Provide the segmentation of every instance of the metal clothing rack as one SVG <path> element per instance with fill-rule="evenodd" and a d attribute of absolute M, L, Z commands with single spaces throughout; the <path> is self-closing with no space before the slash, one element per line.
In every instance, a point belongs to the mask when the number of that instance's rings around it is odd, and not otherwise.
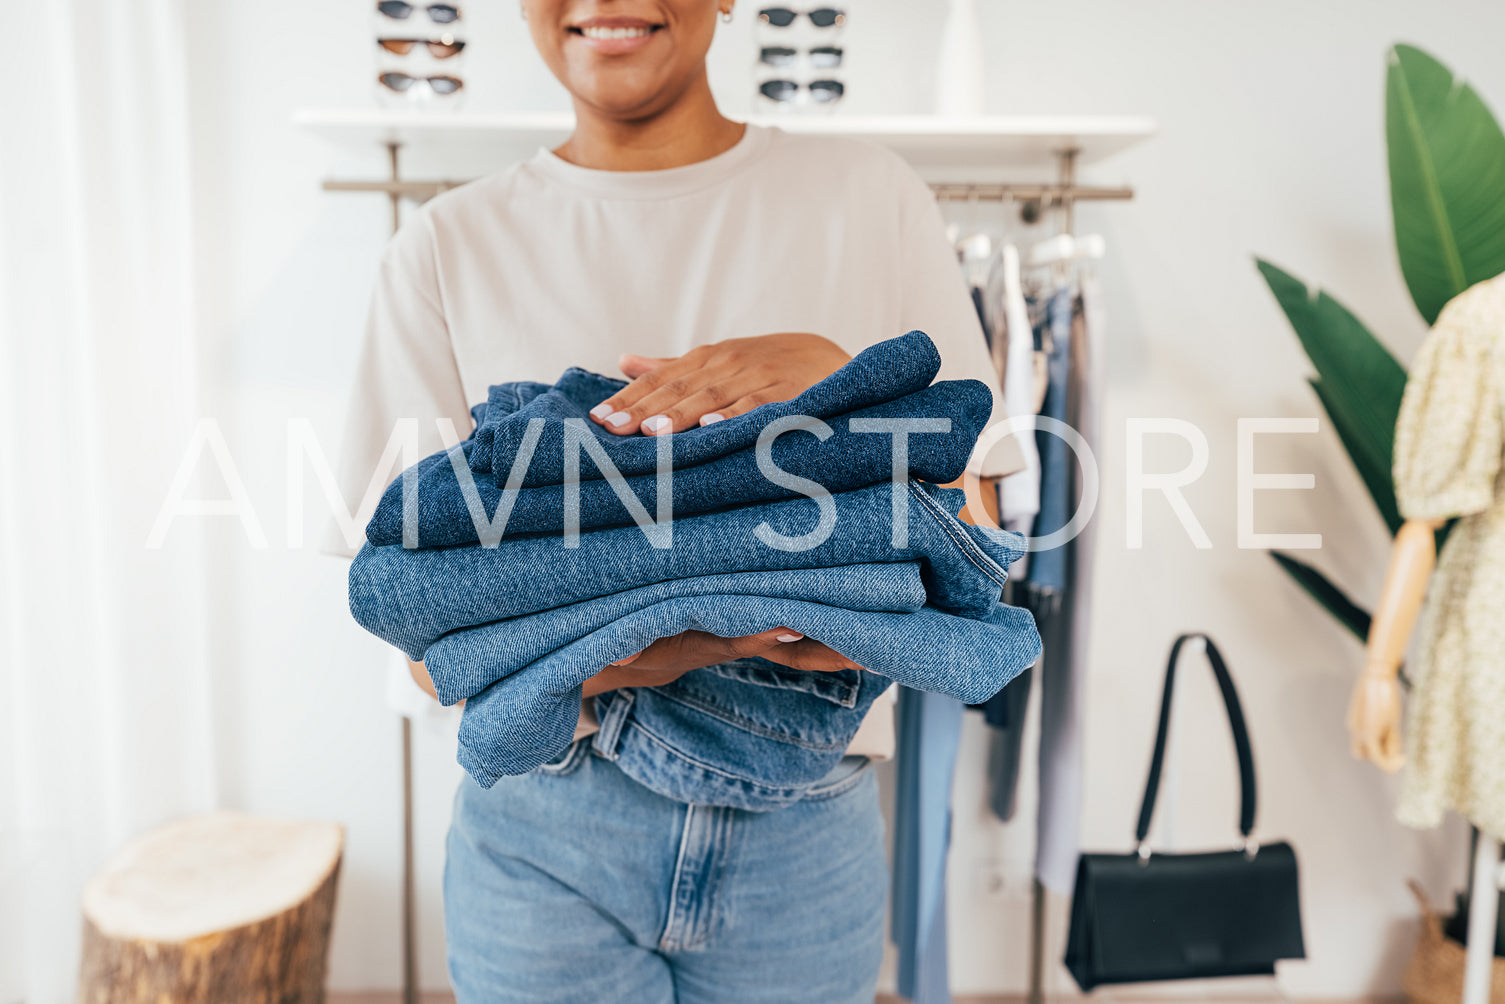
<path fill-rule="evenodd" d="M 1133 188 L 1088 186 L 1076 184 L 1076 168 L 1081 149 L 1073 144 L 1054 150 L 1058 178 L 1052 183 L 976 182 L 934 181 L 930 186 L 937 199 L 944 202 L 1013 201 L 1030 207 L 1038 214 L 1055 212 L 1062 233 L 1073 233 L 1076 202 L 1132 200 Z M 418 986 L 412 737 L 411 719 L 403 715 L 401 733 L 403 827 L 402 924 L 403 1004 L 418 1004 Z M 328 192 L 384 193 L 389 200 L 393 233 L 400 227 L 402 202 L 409 201 L 419 204 L 468 182 L 464 180 L 412 180 L 401 177 L 400 163 L 401 141 L 385 141 L 390 176 L 385 180 L 325 180 L 321 187 Z M 1029 1004 L 1043 1004 L 1046 892 L 1037 877 L 1032 884 Z"/>
<path fill-rule="evenodd" d="M 1075 170 L 1080 148 L 1066 147 L 1055 152 L 1059 177 L 1055 183 L 979 182 L 933 182 L 930 186 L 937 199 L 950 202 L 965 201 L 1013 201 L 1036 204 L 1041 210 L 1061 210 L 1063 232 L 1072 232 L 1074 203 L 1085 201 L 1129 200 L 1134 197 L 1133 189 L 1125 186 L 1109 187 L 1079 185 L 1075 183 Z M 391 169 L 388 180 L 326 180 L 322 185 L 324 191 L 376 193 L 387 194 L 393 207 L 393 225 L 396 230 L 400 203 L 405 200 L 420 204 L 444 192 L 465 185 L 467 180 L 406 180 L 401 178 L 399 167 L 400 142 L 390 141 L 385 144 Z"/>

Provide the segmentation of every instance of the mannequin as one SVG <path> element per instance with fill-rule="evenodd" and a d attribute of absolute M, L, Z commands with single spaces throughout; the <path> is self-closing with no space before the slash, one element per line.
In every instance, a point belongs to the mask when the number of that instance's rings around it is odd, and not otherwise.
<path fill-rule="evenodd" d="M 1367 644 L 1364 668 L 1355 687 L 1348 720 L 1353 756 L 1370 761 L 1389 773 L 1397 772 L 1404 764 L 1401 740 L 1401 697 L 1398 673 L 1436 563 L 1435 532 L 1444 524 L 1443 520 L 1409 519 L 1397 531 L 1381 596 L 1373 617 Z"/>
<path fill-rule="evenodd" d="M 1505 829 L 1500 762 L 1505 730 L 1490 723 L 1505 721 L 1505 630 L 1497 627 L 1505 613 L 1499 598 L 1505 587 L 1505 472 L 1500 461 L 1505 439 L 1505 275 L 1473 286 L 1448 304 L 1418 354 L 1407 383 L 1395 434 L 1394 468 L 1397 504 L 1405 520 L 1396 535 L 1384 585 L 1368 635 L 1364 668 L 1354 688 L 1347 721 L 1353 754 L 1393 773 L 1412 761 L 1402 785 L 1400 818 L 1412 826 L 1435 826 L 1445 809 L 1457 809 L 1479 828 L 1471 898 L 1463 1004 L 1488 1004 L 1498 901 L 1500 842 Z M 1398 672 L 1426 600 L 1421 641 L 1414 662 L 1411 725 L 1403 753 Z M 1458 518 L 1440 557 L 1435 548 L 1435 533 L 1451 518 Z"/>

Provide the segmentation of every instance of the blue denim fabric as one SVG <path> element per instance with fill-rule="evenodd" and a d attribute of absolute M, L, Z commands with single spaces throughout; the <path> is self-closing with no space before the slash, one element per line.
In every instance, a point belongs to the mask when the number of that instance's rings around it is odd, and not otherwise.
<path fill-rule="evenodd" d="M 666 687 L 602 695 L 599 750 L 646 786 L 670 797 L 748 809 L 768 809 L 794 801 L 840 758 L 867 709 L 892 679 L 973 702 L 990 696 L 1038 656 L 1039 642 L 1027 613 L 998 603 L 1007 567 L 1023 550 L 1019 535 L 963 524 L 954 517 L 964 498 L 955 490 L 911 482 L 899 489 L 909 542 L 893 546 L 893 485 L 879 485 L 830 497 L 835 517 L 829 538 L 805 551 L 781 550 L 757 538 L 761 523 L 790 536 L 808 533 L 818 521 L 818 503 L 804 498 L 677 520 L 671 549 L 655 548 L 636 526 L 582 534 L 576 549 L 553 537 L 525 537 L 496 548 L 409 549 L 365 546 L 351 569 L 351 608 L 359 623 L 425 663 L 446 702 L 469 697 L 461 726 L 460 761 L 481 785 L 534 768 L 570 743 L 584 680 L 604 666 L 663 637 L 694 628 L 730 638 L 784 625 L 829 645 L 874 673 L 808 673 L 763 664 L 756 674 L 739 663 L 697 671 Z"/>
<path fill-rule="evenodd" d="M 814 481 L 833 493 L 889 480 L 894 466 L 891 436 L 851 431 L 852 419 L 950 419 L 952 434 L 915 434 L 908 437 L 908 474 L 933 483 L 948 483 L 962 476 L 972 445 L 991 414 L 992 394 L 980 381 L 945 381 L 901 398 L 827 418 L 831 434 L 824 440 L 805 430 L 786 432 L 770 444 L 773 463 L 788 475 Z M 488 451 L 468 441 L 453 448 L 459 455 L 452 460 L 448 450 L 426 458 L 388 486 L 367 527 L 367 540 L 379 546 L 404 542 L 404 497 L 409 497 L 414 546 L 431 547 L 476 543 L 482 539 L 470 506 L 478 503 L 487 520 L 494 517 L 503 498 L 513 457 L 502 457 L 496 470 L 475 470 L 474 460 Z M 726 508 L 730 499 L 741 505 L 800 496 L 800 492 L 766 478 L 759 466 L 754 444 L 699 464 L 672 469 L 672 510 L 676 517 Z M 658 478 L 654 469 L 608 481 L 587 454 L 579 465 L 579 525 L 583 528 L 634 525 L 634 518 L 618 491 L 628 491 L 651 515 L 658 511 Z M 564 527 L 568 493 L 561 482 L 519 488 L 502 530 L 511 534 L 558 532 Z M 600 398 L 578 392 L 564 400 L 583 396 L 579 414 L 568 416 L 581 432 L 608 446 L 636 446 L 629 464 L 646 448 L 661 445 L 656 437 L 618 437 L 602 431 L 584 413 L 624 384 L 598 377 Z M 789 403 L 764 405 L 738 418 L 672 435 L 666 445 L 691 457 L 701 451 L 679 448 L 683 440 L 695 441 L 729 423 L 757 432 L 789 411 Z M 563 451 L 563 419 L 550 417 L 529 464 L 529 476 L 536 480 L 535 467 L 557 468 L 561 461 L 548 444 L 557 438 Z M 455 468 L 470 461 L 474 496 L 468 500 Z M 497 386 L 484 409 L 490 416 L 512 396 Z M 580 385 L 589 374 L 573 370 L 560 384 Z M 557 392 L 553 389 L 521 408 L 520 415 Z"/>
<path fill-rule="evenodd" d="M 901 399 L 929 387 L 940 369 L 940 353 L 925 333 L 916 330 L 865 349 L 842 368 L 789 401 L 766 404 L 743 415 L 673 436 L 673 461 L 676 470 L 700 465 L 751 447 L 771 420 L 800 415 L 823 419 Z M 522 486 L 555 485 L 564 481 L 564 418 L 586 418 L 590 409 L 626 383 L 572 367 L 553 388 L 540 384 L 506 384 L 493 387 L 484 411 L 471 410 L 478 423 L 468 460 L 475 471 L 506 472 L 523 442 L 530 418 L 549 418 Z M 657 471 L 657 437 L 615 436 L 590 424 L 603 450 L 624 477 Z M 581 479 L 605 476 L 582 464 Z"/>
<path fill-rule="evenodd" d="M 446 634 L 430 645 L 424 654 L 440 702 L 446 706 L 474 696 L 490 685 L 525 668 L 535 669 L 544 660 L 594 635 L 586 657 L 596 659 L 607 638 L 596 634 L 619 620 L 677 598 L 708 595 L 729 603 L 773 597 L 827 604 L 839 596 L 842 607 L 854 611 L 910 612 L 923 608 L 926 596 L 917 561 L 824 568 L 718 574 L 675 579 Z"/>
<path fill-rule="evenodd" d="M 757 529 L 763 524 L 791 538 L 815 532 L 821 514 L 816 501 L 802 498 L 677 519 L 673 524 L 673 547 L 655 548 L 639 527 L 621 527 L 580 534 L 576 548 L 560 536 L 536 536 L 507 541 L 504 546 L 408 549 L 395 545 L 364 545 L 349 569 L 349 598 L 352 615 L 365 628 L 418 660 L 432 643 L 449 632 L 592 599 L 659 582 L 710 574 L 831 567 L 876 562 L 919 561 L 929 605 L 967 618 L 989 614 L 1000 597 L 1008 565 L 1023 552 L 1019 534 L 963 524 L 955 516 L 964 502 L 963 492 L 911 481 L 899 496 L 907 524 L 907 546 L 893 547 L 893 487 L 885 484 L 833 495 L 828 498 L 835 518 L 829 537 L 806 550 L 783 550 L 763 542 Z"/>
<path fill-rule="evenodd" d="M 678 785 L 650 770 L 643 783 L 674 798 L 691 785 L 700 799 L 754 810 L 784 804 L 828 771 L 841 756 L 871 704 L 892 680 L 964 701 L 989 698 L 1037 657 L 1039 650 L 1029 613 L 999 603 L 987 618 L 962 618 L 927 607 L 910 613 L 874 612 L 772 597 L 704 595 L 667 600 L 622 617 L 490 686 L 467 701 L 459 731 L 459 761 L 482 786 L 541 765 L 570 743 L 578 714 L 582 683 L 612 661 L 641 650 L 656 639 L 694 630 L 735 638 L 785 625 L 842 653 L 869 672 L 814 673 L 789 670 L 785 706 L 771 707 L 761 685 L 750 690 L 700 676 L 708 691 L 698 700 L 673 702 L 693 686 L 679 682 L 638 695 L 632 719 L 648 736 L 698 766 Z M 434 645 L 463 666 L 473 660 L 484 667 L 486 645 L 478 655 L 464 637 L 481 631 L 459 632 Z M 711 797 L 702 788 L 708 771 L 728 781 Z M 447 675 L 451 667 L 447 660 L 429 659 L 430 674 Z"/>
<path fill-rule="evenodd" d="M 951 822 L 951 792 L 964 709 L 962 704 L 945 696 L 906 689 L 899 693 L 897 720 L 897 766 L 890 933 L 898 952 L 897 985 L 900 994 L 915 1004 L 950 1004 L 946 886 Z"/>
<path fill-rule="evenodd" d="M 671 437 L 616 437 L 598 430 L 585 413 L 622 384 L 573 369 L 556 385 L 503 384 L 473 411 L 478 430 L 454 452 L 431 456 L 390 489 L 350 572 L 350 610 L 361 625 L 426 664 L 446 702 L 465 699 L 458 758 L 480 786 L 533 769 L 570 746 L 585 678 L 660 638 L 696 629 L 731 638 L 785 625 L 834 648 L 870 671 L 800 672 L 756 658 L 696 670 L 663 687 L 613 691 L 594 699 L 600 726 L 590 748 L 648 790 L 685 803 L 760 811 L 799 802 L 839 761 L 866 712 L 891 679 L 975 702 L 992 694 L 1038 655 L 1039 641 L 1029 615 L 998 603 L 1008 566 L 1022 554 L 1022 537 L 958 522 L 963 493 L 912 480 L 891 483 L 897 440 L 853 426 L 862 418 L 947 418 L 951 433 L 912 434 L 908 469 L 948 481 L 959 475 L 991 403 L 987 390 L 972 380 L 930 386 L 940 357 L 926 335 L 914 332 L 875 347 L 794 400 Z M 569 437 L 578 438 L 602 463 L 580 465 L 581 527 L 631 518 L 616 489 L 635 487 L 641 511 L 655 514 L 660 456 L 674 460 L 673 525 L 608 527 L 567 535 L 518 532 L 560 528 L 566 499 L 559 480 L 579 456 Z M 818 434 L 776 439 L 772 458 L 782 472 L 818 482 L 801 489 L 775 486 L 752 448 L 769 422 L 782 419 Z M 499 499 L 510 508 L 508 537 L 479 543 L 475 518 L 490 519 Z M 404 493 L 419 500 L 417 524 L 402 525 Z M 526 473 L 520 459 L 536 443 Z M 769 501 L 769 488 L 793 496 Z"/>
<path fill-rule="evenodd" d="M 1067 442 L 1052 432 L 1037 430 L 1035 435 L 1041 467 L 1040 508 L 1033 525 L 1033 536 L 1042 536 L 1057 531 L 1068 522 L 1074 501 L 1072 496 L 1074 456 Z M 1048 328 L 1050 336 L 1050 352 L 1047 358 L 1047 390 L 1040 413 L 1063 423 L 1068 419 L 1068 399 L 1071 364 L 1070 352 L 1073 315 L 1073 297 L 1069 287 L 1061 287 L 1045 302 L 1043 314 L 1038 324 L 1041 334 Z M 1028 588 L 1035 597 L 1058 596 L 1066 587 L 1068 546 L 1061 546 L 1031 553 L 1026 574 Z"/>
<path fill-rule="evenodd" d="M 647 790 L 581 741 L 548 766 L 484 790 L 465 778 L 456 793 L 444 874 L 445 929 L 450 979 L 460 1004 L 872 1004 L 882 956 L 886 884 L 883 826 L 874 771 L 863 757 L 845 758 L 797 802 L 778 812 L 758 813 L 677 801 Z"/>

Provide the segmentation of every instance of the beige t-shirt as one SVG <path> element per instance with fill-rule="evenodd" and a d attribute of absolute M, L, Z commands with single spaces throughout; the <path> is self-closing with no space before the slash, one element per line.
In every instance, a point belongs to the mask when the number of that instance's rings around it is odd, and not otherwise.
<path fill-rule="evenodd" d="M 942 353 L 941 379 L 975 377 L 995 390 L 994 421 L 1006 415 L 980 325 L 930 190 L 899 156 L 881 146 L 845 138 L 789 134 L 778 128 L 749 125 L 738 144 L 709 160 L 661 171 L 615 172 L 582 168 L 542 149 L 531 159 L 436 197 L 412 214 L 389 243 L 381 261 L 340 459 L 342 491 L 350 503 L 363 499 L 362 526 L 379 491 L 399 470 L 376 471 L 400 421 L 417 419 L 417 438 L 403 464 L 446 446 L 436 420 L 448 419 L 460 438 L 470 432 L 469 406 L 485 399 L 490 384 L 522 380 L 553 382 L 570 365 L 616 376 L 618 355 L 678 356 L 696 345 L 773 332 L 802 331 L 825 335 L 850 353 L 916 328 L 928 333 Z M 884 757 L 892 751 L 891 703 L 878 701 L 849 751 Z M 1002 446 L 980 462 L 985 477 L 1013 471 L 1017 459 Z M 329 550 L 353 556 L 359 541 L 331 540 Z"/>

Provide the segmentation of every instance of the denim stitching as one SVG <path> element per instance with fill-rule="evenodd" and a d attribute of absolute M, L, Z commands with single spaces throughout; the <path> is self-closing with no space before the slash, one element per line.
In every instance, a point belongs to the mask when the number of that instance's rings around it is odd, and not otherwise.
<path fill-rule="evenodd" d="M 861 683 L 847 683 L 841 679 L 822 680 L 819 686 L 810 687 L 802 686 L 775 670 L 761 666 L 741 667 L 736 665 L 750 660 L 736 659 L 703 668 L 720 678 L 766 688 L 812 696 L 844 708 L 855 707 L 861 688 Z M 766 682 L 770 677 L 777 682 Z M 721 667 L 737 667 L 728 670 Z"/>
<path fill-rule="evenodd" d="M 635 719 L 632 725 L 648 739 L 669 753 L 692 765 L 709 773 L 714 774 L 743 786 L 771 796 L 799 795 L 804 789 L 789 787 L 773 787 L 752 779 L 739 776 L 698 760 L 681 751 Z"/>
<path fill-rule="evenodd" d="M 802 801 L 817 801 L 831 798 L 843 794 L 860 783 L 871 770 L 873 762 L 871 758 L 867 758 L 868 762 L 854 771 L 850 775 L 831 785 L 823 787 L 815 787 L 808 789 Z"/>
<path fill-rule="evenodd" d="M 534 772 L 547 776 L 561 776 L 573 772 L 583 760 L 586 748 L 589 744 L 578 740 L 571 743 L 568 754 L 565 758 L 557 763 L 545 763 L 534 769 Z"/>
<path fill-rule="evenodd" d="M 907 486 L 912 494 L 918 498 L 947 535 L 954 541 L 967 559 L 982 572 L 1001 586 L 1006 582 L 1007 572 L 980 548 L 964 531 L 958 532 L 951 524 L 952 517 L 933 500 L 911 482 Z M 975 559 L 978 557 L 986 562 L 986 566 Z M 986 567 L 991 566 L 998 574 Z"/>
<path fill-rule="evenodd" d="M 908 486 L 911 492 L 918 496 L 947 534 L 958 543 L 959 548 L 968 559 L 988 576 L 1003 585 L 1007 578 L 1007 570 L 1000 565 L 977 544 L 953 516 L 945 511 L 935 500 L 911 482 Z M 985 565 L 974 560 L 974 556 L 981 559 Z M 998 574 L 993 574 L 988 568 L 995 570 Z"/>
<path fill-rule="evenodd" d="M 689 707 L 761 737 L 817 751 L 826 751 L 845 748 L 846 743 L 823 742 L 808 740 L 775 730 L 695 697 L 683 694 L 675 695 L 659 690 L 655 693 L 659 698 Z"/>
<path fill-rule="evenodd" d="M 678 921 L 678 890 L 682 877 L 689 846 L 693 820 L 698 806 L 692 803 L 686 805 L 685 819 L 681 827 L 679 846 L 674 869 L 669 886 L 669 904 L 663 932 L 658 942 L 658 947 L 662 950 L 672 950 L 680 946 L 676 928 Z"/>

